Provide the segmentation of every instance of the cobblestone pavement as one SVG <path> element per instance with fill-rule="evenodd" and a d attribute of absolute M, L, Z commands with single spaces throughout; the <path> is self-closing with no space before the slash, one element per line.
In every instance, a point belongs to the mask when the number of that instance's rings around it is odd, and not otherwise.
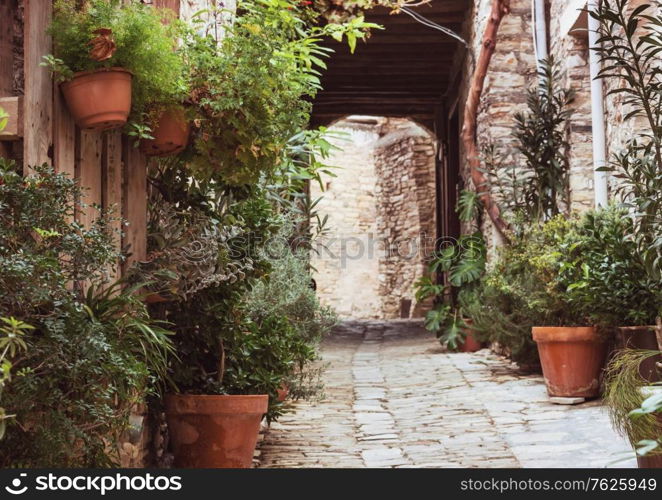
<path fill-rule="evenodd" d="M 573 467 L 636 467 L 633 457 L 622 462 L 623 456 L 631 456 L 629 444 L 612 430 L 607 414 L 598 400 L 575 406 L 555 406 L 549 402 L 540 375 L 521 375 L 509 362 L 485 349 L 473 354 L 445 352 L 435 339 L 411 322 L 391 322 L 347 323 L 323 344 L 323 359 L 329 364 L 325 377 L 325 399 L 317 403 L 296 403 L 294 412 L 284 416 L 267 431 L 260 445 L 260 462 L 262 467 Z"/>

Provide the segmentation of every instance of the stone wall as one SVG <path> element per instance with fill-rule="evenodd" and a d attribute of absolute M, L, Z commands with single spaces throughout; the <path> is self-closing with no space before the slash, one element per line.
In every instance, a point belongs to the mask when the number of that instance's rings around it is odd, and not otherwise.
<path fill-rule="evenodd" d="M 568 125 L 568 140 L 570 144 L 569 156 L 571 173 L 570 177 L 571 199 L 571 209 L 584 210 L 594 207 L 593 167 L 590 74 L 588 40 L 587 32 L 582 30 L 571 32 L 566 25 L 562 25 L 561 20 L 579 14 L 578 6 L 567 0 L 551 0 L 548 21 L 550 52 L 563 76 L 562 87 L 574 89 L 575 96 Z"/>
<path fill-rule="evenodd" d="M 426 306 L 418 307 L 412 295 L 412 288 L 417 279 L 426 273 L 426 256 L 434 250 L 434 241 L 436 237 L 435 206 L 435 145 L 426 131 L 408 122 L 400 122 L 376 144 L 376 162 L 378 206 L 377 231 L 389 243 L 380 261 L 379 285 L 384 318 L 417 317 L 421 315 Z"/>
<path fill-rule="evenodd" d="M 479 106 L 477 125 L 477 134 L 478 146 L 481 151 L 491 144 L 503 152 L 502 163 L 508 165 L 520 163 L 523 159 L 514 149 L 515 142 L 512 137 L 514 122 L 514 114 L 526 110 L 526 89 L 536 83 L 536 72 L 535 57 L 532 42 L 531 0 L 511 0 L 511 13 L 503 19 L 499 31 L 495 52 L 492 59 Z M 463 116 L 469 87 L 476 60 L 480 52 L 483 35 L 493 0 L 476 0 L 464 28 L 465 38 L 469 44 L 463 67 L 463 77 L 458 98 L 459 117 Z M 491 247 L 500 244 L 500 238 L 487 217 L 485 216 L 482 229 Z M 468 186 L 472 184 L 463 146 L 461 143 L 461 175 L 464 185 Z"/>
<path fill-rule="evenodd" d="M 562 86 L 575 90 L 575 99 L 572 105 L 572 114 L 568 124 L 571 200 L 571 209 L 581 211 L 594 207 L 591 101 L 588 39 L 585 17 L 581 18 L 579 9 L 585 7 L 586 0 L 547 0 L 548 9 L 547 18 L 550 56 L 554 58 L 563 77 Z M 502 160 L 507 165 L 517 164 L 523 160 L 513 148 L 513 114 L 526 110 L 526 88 L 536 84 L 536 65 L 533 38 L 533 27 L 530 0 L 511 0 L 511 13 L 504 18 L 499 31 L 496 48 L 485 85 L 478 116 L 478 134 L 479 148 L 491 143 L 507 151 Z M 623 94 L 607 96 L 608 91 L 624 82 L 614 79 L 604 82 L 605 99 L 607 158 L 621 149 L 625 141 L 635 130 L 644 128 L 646 124 L 641 120 L 623 121 L 629 110 L 623 104 Z M 471 49 L 464 62 L 463 77 L 458 103 L 462 115 L 470 79 L 481 42 L 492 0 L 477 0 L 464 30 Z M 488 220 L 483 227 L 490 243 L 498 245 L 499 239 Z M 468 169 L 463 161 L 462 176 L 466 183 L 470 183 Z M 649 1 L 645 0 L 630 0 L 631 9 Z M 612 191 L 617 179 L 610 175 Z"/>
<path fill-rule="evenodd" d="M 328 216 L 330 235 L 318 243 L 318 253 L 312 257 L 318 294 L 323 303 L 332 306 L 342 318 L 379 318 L 381 313 L 381 302 L 379 296 L 379 257 L 376 252 L 377 226 L 376 178 L 374 148 L 379 139 L 380 121 L 374 120 L 366 123 L 342 121 L 331 127 L 332 133 L 341 135 L 332 137 L 332 141 L 337 148 L 326 162 L 334 167 L 335 177 L 324 176 L 325 190 L 323 194 L 316 184 L 311 184 L 311 195 L 314 199 L 323 196 L 318 208 L 321 216 Z"/>
<path fill-rule="evenodd" d="M 501 158 L 503 164 L 516 165 L 522 162 L 522 156 L 514 149 L 515 143 L 512 136 L 515 112 L 526 111 L 526 89 L 537 84 L 536 61 L 533 39 L 534 28 L 530 0 L 511 0 L 511 13 L 503 19 L 497 39 L 496 50 L 491 63 L 479 109 L 478 124 L 478 140 L 480 149 L 491 143 L 505 151 Z M 576 91 L 567 128 L 570 166 L 571 208 L 575 210 L 585 210 L 594 206 L 590 75 L 588 41 L 585 18 L 582 25 L 578 9 L 583 8 L 586 2 L 579 0 L 548 0 L 547 20 L 548 24 L 549 54 L 553 57 L 562 76 L 562 86 Z M 478 55 L 492 0 L 477 0 L 464 30 L 471 49 L 465 60 L 463 82 L 458 100 L 461 116 L 475 62 Z M 634 125 L 622 126 L 623 110 L 619 108 L 620 96 L 606 98 L 608 154 L 614 153 Z M 492 246 L 500 241 L 488 219 L 484 224 L 484 231 Z M 466 183 L 470 183 L 466 160 L 461 174 Z M 633 0 L 634 4 L 643 0 Z"/>
<path fill-rule="evenodd" d="M 310 186 L 313 199 L 324 195 L 318 206 L 320 215 L 329 217 L 330 235 L 318 243 L 318 254 L 312 258 L 318 292 L 322 302 L 335 308 L 341 317 L 357 319 L 415 317 L 423 314 L 425 307 L 416 306 L 412 284 L 425 271 L 425 251 L 421 248 L 427 240 L 429 246 L 435 237 L 434 142 L 428 132 L 406 120 L 378 118 L 354 117 L 335 123 L 331 130 L 345 134 L 344 138 L 333 138 L 338 149 L 327 162 L 337 167 L 334 177 L 324 177 L 325 193 L 316 186 Z"/>

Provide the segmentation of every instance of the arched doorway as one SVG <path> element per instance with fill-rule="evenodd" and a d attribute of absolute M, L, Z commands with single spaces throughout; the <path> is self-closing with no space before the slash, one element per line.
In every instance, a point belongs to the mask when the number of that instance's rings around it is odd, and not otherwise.
<path fill-rule="evenodd" d="M 404 118 L 349 116 L 334 123 L 330 128 L 336 149 L 328 161 L 334 168 L 335 175 L 323 178 L 324 192 L 317 186 L 310 186 L 313 199 L 323 196 L 317 206 L 320 217 L 328 217 L 328 233 L 318 242 L 317 253 L 311 258 L 320 299 L 335 309 L 342 318 L 363 319 L 377 318 L 384 319 L 422 317 L 430 304 L 417 304 L 413 290 L 413 283 L 426 272 L 426 258 L 433 249 L 436 237 L 435 168 L 436 138 L 423 126 Z"/>

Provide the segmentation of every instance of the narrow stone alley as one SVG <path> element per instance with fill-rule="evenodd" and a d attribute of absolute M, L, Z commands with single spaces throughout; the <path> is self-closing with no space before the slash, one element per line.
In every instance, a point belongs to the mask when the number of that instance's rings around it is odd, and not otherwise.
<path fill-rule="evenodd" d="M 296 412 L 289 413 L 271 425 L 260 445 L 260 467 L 470 467 L 497 468 L 510 467 L 636 467 L 629 444 L 612 430 L 607 414 L 598 400 L 575 406 L 560 406 L 549 402 L 541 375 L 522 374 L 506 360 L 485 349 L 473 354 L 445 352 L 433 337 L 413 321 L 343 323 L 323 344 L 322 355 L 326 366 L 324 399 L 316 403 L 295 402 Z"/>

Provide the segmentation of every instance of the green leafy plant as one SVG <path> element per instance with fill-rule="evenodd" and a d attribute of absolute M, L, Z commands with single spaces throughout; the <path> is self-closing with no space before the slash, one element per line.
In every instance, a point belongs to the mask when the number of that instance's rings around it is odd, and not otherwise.
<path fill-rule="evenodd" d="M 133 74 L 131 122 L 144 123 L 147 114 L 154 114 L 159 111 L 155 108 L 171 103 L 181 103 L 188 93 L 184 60 L 176 42 L 181 34 L 182 26 L 170 9 L 157 9 L 139 2 L 124 3 L 119 0 L 89 0 L 82 3 L 75 0 L 56 0 L 53 19 L 48 32 L 53 36 L 54 54 L 44 56 L 44 65 L 50 67 L 57 81 L 69 81 L 76 72 L 121 66 Z M 95 46 L 92 42 L 101 36 L 105 38 L 102 42 L 105 48 L 104 59 L 90 56 Z M 100 36 L 99 30 L 108 30 Z"/>
<path fill-rule="evenodd" d="M 325 68 L 324 59 L 331 50 L 321 45 L 322 37 L 349 35 L 350 41 L 365 35 L 366 30 L 377 26 L 358 19 L 341 26 L 310 27 L 301 9 L 284 0 L 242 0 L 238 5 L 239 14 L 231 25 L 190 30 L 185 42 L 187 60 L 191 66 L 191 103 L 195 108 L 197 130 L 194 140 L 194 153 L 190 161 L 194 174 L 200 178 L 221 178 L 224 183 L 237 185 L 254 183 L 263 175 L 269 175 L 284 162 L 288 152 L 288 141 L 306 127 L 309 119 L 312 98 L 320 88 L 320 70 Z M 229 35 L 219 42 L 218 33 L 223 30 Z"/>
<path fill-rule="evenodd" d="M 457 208 L 461 221 L 474 224 L 474 232 L 462 236 L 455 242 L 437 251 L 428 266 L 429 275 L 421 277 L 415 284 L 415 296 L 418 303 L 431 298 L 437 299 L 434 306 L 426 315 L 425 328 L 436 333 L 441 342 L 451 349 L 458 349 L 465 338 L 468 326 L 465 320 L 466 314 L 464 306 L 471 300 L 473 288 L 478 285 L 485 270 L 487 256 L 485 241 L 476 220 L 481 208 L 479 197 L 474 192 L 462 191 Z"/>
<path fill-rule="evenodd" d="M 399 12 L 402 7 L 411 4 L 418 2 L 415 0 L 345 0 L 341 1 L 325 0 L 303 0 L 298 3 L 307 7 L 312 12 L 314 16 L 320 16 L 327 21 L 331 23 L 337 23 L 346 22 L 363 16 L 370 10 L 377 7 L 386 7 L 391 9 L 395 13 Z"/>
<path fill-rule="evenodd" d="M 658 392 L 652 394 L 642 402 L 640 407 L 630 412 L 629 417 L 634 420 L 651 415 L 662 413 L 662 392 Z M 637 454 L 643 456 L 662 453 L 662 433 L 658 424 L 657 429 L 657 435 L 653 434 L 650 439 L 643 439 L 637 442 Z"/>
<path fill-rule="evenodd" d="M 0 317 L 1 324 L 0 329 L 0 401 L 2 400 L 2 392 L 6 385 L 11 381 L 12 359 L 18 354 L 28 350 L 28 346 L 23 338 L 27 332 L 35 328 L 13 317 Z M 6 424 L 5 420 L 14 417 L 14 415 L 8 415 L 4 407 L 0 407 L 0 440 L 4 437 L 6 430 Z"/>
<path fill-rule="evenodd" d="M 599 52 L 603 66 L 599 76 L 604 79 L 615 79 L 620 83 L 609 91 L 609 95 L 622 96 L 622 103 L 625 108 L 625 120 L 637 118 L 645 122 L 626 143 L 624 149 L 614 155 L 608 169 L 614 171 L 614 175 L 622 181 L 617 191 L 635 214 L 635 235 L 650 274 L 659 277 L 662 258 L 662 69 L 658 63 L 659 55 L 662 50 L 662 16 L 652 14 L 651 4 L 644 4 L 630 10 L 627 0 L 605 0 L 591 15 L 600 21 L 600 47 L 595 49 Z"/>
<path fill-rule="evenodd" d="M 644 261 L 634 238 L 634 222 L 625 209 L 614 205 L 609 207 L 588 212 L 582 216 L 566 235 L 555 256 L 556 266 L 559 271 L 555 279 L 563 292 L 565 300 L 577 308 L 590 324 L 603 327 L 653 325 L 659 312 L 662 282 L 654 279 L 646 272 Z"/>
<path fill-rule="evenodd" d="M 249 318 L 259 327 L 263 335 L 272 341 L 279 337 L 285 339 L 289 345 L 285 357 L 288 366 L 287 370 L 278 374 L 288 387 L 291 397 L 309 399 L 320 395 L 323 387 L 319 378 L 320 374 L 317 351 L 320 342 L 324 336 L 337 322 L 337 317 L 331 308 L 321 306 L 315 292 L 310 286 L 311 280 L 308 264 L 308 253 L 304 250 L 291 250 L 289 242 L 292 230 L 298 226 L 292 221 L 286 221 L 278 236 L 268 248 L 266 258 L 270 265 L 271 269 L 266 277 L 255 284 L 248 293 L 244 300 Z M 272 324 L 277 316 L 286 319 L 281 325 L 281 329 L 275 330 Z"/>
<path fill-rule="evenodd" d="M 544 60 L 539 75 L 539 85 L 527 91 L 527 112 L 514 114 L 515 125 L 513 135 L 516 141 L 516 148 L 525 160 L 523 164 L 505 165 L 502 158 L 504 151 L 494 145 L 488 145 L 484 152 L 484 160 L 491 188 L 498 196 L 500 205 L 506 209 L 506 214 L 511 218 L 515 228 L 546 220 L 560 214 L 569 214 L 570 200 L 567 122 L 571 114 L 569 107 L 574 98 L 573 90 L 557 88 L 561 77 L 553 59 Z"/>
<path fill-rule="evenodd" d="M 279 212 L 286 214 L 295 226 L 289 238 L 292 250 L 318 251 L 313 242 L 328 233 L 328 215 L 321 216 L 317 207 L 324 195 L 315 198 L 311 197 L 310 184 L 316 183 L 322 193 L 325 189 L 323 177 L 335 177 L 334 167 L 325 163 L 334 147 L 329 141 L 330 137 L 340 138 L 342 134 L 330 131 L 323 127 L 317 130 L 308 130 L 300 132 L 290 139 L 287 148 L 287 154 L 283 163 L 279 166 L 267 188 L 267 195 Z"/>
<path fill-rule="evenodd" d="M 642 392 L 643 387 L 650 384 L 640 376 L 640 364 L 647 359 L 660 355 L 659 351 L 647 351 L 627 349 L 617 353 L 608 364 L 605 374 L 605 391 L 604 398 L 614 427 L 627 437 L 634 446 L 638 446 L 641 450 L 642 454 L 657 451 L 650 441 L 655 441 L 660 428 L 654 413 L 660 394 L 647 399 Z"/>
<path fill-rule="evenodd" d="M 578 307 L 567 302 L 564 291 L 555 280 L 558 273 L 558 250 L 575 221 L 558 216 L 544 224 L 535 225 L 516 235 L 509 244 L 499 249 L 497 257 L 491 264 L 480 285 L 475 288 L 473 300 L 467 309 L 467 314 L 472 318 L 474 327 L 484 339 L 497 343 L 508 351 L 511 358 L 522 366 L 533 367 L 539 363 L 536 345 L 531 336 L 531 327 L 540 325 L 551 326 L 585 325 L 585 319 Z"/>
<path fill-rule="evenodd" d="M 134 288 L 123 288 L 109 283 L 108 274 L 119 259 L 108 214 L 100 214 L 88 227 L 75 222 L 76 200 L 83 199 L 84 193 L 74 181 L 46 166 L 33 167 L 34 175 L 21 176 L 22 167 L 3 160 L 0 164 L 0 316 L 15 319 L 2 324 L 2 332 L 21 330 L 23 339 L 30 349 L 8 349 L 12 366 L 12 381 L 2 389 L 2 406 L 10 408 L 14 418 L 5 421 L 8 430 L 0 451 L 0 466 L 22 463 L 27 466 L 110 466 L 118 461 L 118 449 L 110 444 L 128 428 L 131 408 L 153 390 L 154 383 L 165 375 L 166 358 L 170 350 L 167 333 L 162 326 L 152 320 Z"/>

